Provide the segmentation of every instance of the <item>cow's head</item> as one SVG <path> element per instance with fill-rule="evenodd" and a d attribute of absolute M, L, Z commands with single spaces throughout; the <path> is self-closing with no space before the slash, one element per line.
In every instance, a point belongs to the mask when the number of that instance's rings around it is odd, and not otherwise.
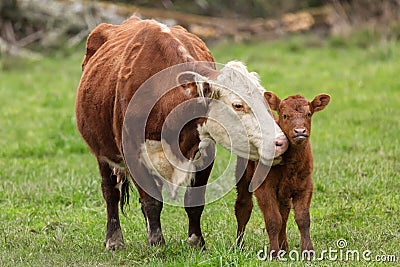
<path fill-rule="evenodd" d="M 278 157 L 285 152 L 288 146 L 287 139 L 279 127 L 275 122 L 263 97 L 264 89 L 260 84 L 257 74 L 248 71 L 242 63 L 233 61 L 227 64 L 218 72 L 206 77 L 196 72 L 187 71 L 180 74 L 178 78 L 179 83 L 190 93 L 196 92 L 199 97 L 200 101 L 204 101 L 208 106 L 207 121 L 198 127 L 201 141 L 200 148 L 207 145 L 208 142 L 213 141 L 232 151 L 235 155 L 252 160 L 259 160 L 266 165 L 270 165 L 273 159 Z M 195 81 L 190 83 L 187 81 Z"/>
<path fill-rule="evenodd" d="M 326 94 L 318 94 L 310 103 L 307 99 L 300 95 L 290 96 L 283 100 L 281 100 L 272 92 L 265 92 L 265 97 L 269 104 L 272 110 L 278 111 L 279 119 L 278 123 L 289 140 L 291 145 L 299 145 L 303 144 L 308 140 L 311 133 L 311 118 L 314 113 L 324 109 L 330 103 L 330 96 Z"/>

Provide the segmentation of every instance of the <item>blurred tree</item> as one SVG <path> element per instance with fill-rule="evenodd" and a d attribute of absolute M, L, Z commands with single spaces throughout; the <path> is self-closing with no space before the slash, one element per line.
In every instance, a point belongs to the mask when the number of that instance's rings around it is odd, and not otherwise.
<path fill-rule="evenodd" d="M 0 38 L 2 39 L 3 43 L 6 42 L 10 42 L 14 43 L 16 40 L 15 41 L 15 36 L 13 28 L 13 22 L 19 19 L 20 15 L 16 0 L 2 0 L 0 3 Z"/>
<path fill-rule="evenodd" d="M 374 21 L 380 24 L 383 28 L 388 26 L 388 24 L 397 23 L 400 18 L 400 0 L 374 0 L 376 1 L 368 0 L 329 0 L 338 11 L 340 15 L 345 17 L 348 22 L 353 25 L 360 25 L 364 24 L 369 21 L 369 22 Z"/>
<path fill-rule="evenodd" d="M 129 3 L 144 7 L 161 8 L 195 14 L 219 17 L 244 18 L 271 17 L 276 17 L 288 12 L 293 12 L 303 8 L 322 6 L 325 1 L 323 0 L 260 0 L 238 0 L 234 1 L 228 0 L 221 0 L 217 1 L 213 0 L 161 0 L 163 1 L 155 0 L 107 0 L 113 2 L 118 2 Z"/>
<path fill-rule="evenodd" d="M 2 0 L 0 3 L 0 23 L 7 20 L 11 20 L 19 17 L 19 12 L 16 0 Z"/>

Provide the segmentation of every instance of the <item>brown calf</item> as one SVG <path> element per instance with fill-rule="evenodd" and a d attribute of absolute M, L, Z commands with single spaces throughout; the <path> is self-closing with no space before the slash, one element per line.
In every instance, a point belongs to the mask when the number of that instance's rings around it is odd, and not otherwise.
<path fill-rule="evenodd" d="M 313 251 L 313 246 L 310 236 L 310 215 L 309 211 L 313 190 L 312 174 L 313 168 L 313 158 L 309 139 L 311 131 L 311 118 L 314 113 L 324 109 L 330 100 L 330 96 L 325 94 L 318 94 L 311 103 L 301 95 L 291 96 L 281 101 L 273 92 L 266 92 L 265 97 L 269 104 L 271 109 L 277 112 L 279 116 L 278 123 L 289 141 L 289 148 L 282 156 L 282 161 L 280 165 L 272 166 L 268 175 L 261 186 L 254 192 L 264 217 L 270 243 L 269 254 L 275 257 L 280 249 L 287 251 L 288 245 L 286 234 L 286 226 L 290 209 L 294 205 L 295 219 L 301 234 L 301 251 Z M 235 208 L 235 214 L 238 222 L 237 239 L 238 245 L 242 245 L 242 240 L 246 225 L 250 217 L 253 205 L 252 200 L 252 193 L 248 189 L 255 170 L 256 162 L 238 158 L 237 169 L 241 169 L 247 164 L 246 170 L 243 175 L 236 173 L 238 181 L 237 188 L 238 193 Z"/>

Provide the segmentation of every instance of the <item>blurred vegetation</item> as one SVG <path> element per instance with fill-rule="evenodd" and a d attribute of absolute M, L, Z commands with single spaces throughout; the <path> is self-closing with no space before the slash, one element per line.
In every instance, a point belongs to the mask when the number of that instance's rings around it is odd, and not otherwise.
<path fill-rule="evenodd" d="M 189 1 L 181 0 L 165 0 L 161 1 L 157 0 L 107 0 L 111 2 L 120 2 L 133 4 L 146 7 L 170 9 L 178 11 L 201 15 L 220 17 L 238 17 L 242 18 L 273 17 L 279 16 L 288 12 L 293 12 L 300 9 L 310 7 L 322 6 L 327 1 L 319 0 L 304 0 L 300 1 L 296 0 L 239 0 L 236 1 L 226 0 L 212 1 L 214 0 L 193 0 Z"/>
<path fill-rule="evenodd" d="M 217 1 L 209 0 L 191 0 L 189 1 L 183 0 L 106 0 L 104 1 L 131 4 L 144 7 L 172 10 L 207 16 L 224 17 L 249 18 L 259 18 L 278 17 L 286 13 L 308 8 L 320 7 L 327 4 L 332 4 L 336 6 L 350 22 L 364 21 L 376 17 L 381 17 L 388 16 L 392 18 L 399 17 L 400 7 L 399 1 L 395 0 L 299 0 L 238 0 L 234 1 L 228 0 L 221 0 Z"/>
<path fill-rule="evenodd" d="M 187 25 L 178 20 L 170 19 L 175 23 L 181 24 L 204 40 L 209 41 L 206 36 L 202 36 L 199 32 L 208 33 L 215 32 L 211 40 L 220 42 L 230 38 L 235 42 L 254 39 L 257 34 L 259 39 L 266 39 L 265 31 L 270 30 L 271 35 L 268 39 L 275 39 L 289 33 L 278 27 L 282 25 L 281 18 L 288 13 L 302 11 L 307 14 L 324 9 L 328 4 L 332 12 L 321 22 L 315 23 L 324 27 L 311 27 L 300 32 L 311 32 L 320 38 L 327 37 L 333 46 L 343 46 L 354 45 L 365 48 L 374 42 L 397 40 L 400 38 L 400 0 L 394 0 L 278 0 L 239 0 L 235 1 L 221 0 L 217 1 L 207 0 L 108 0 L 102 0 L 111 3 L 133 4 L 138 7 L 152 8 L 159 11 L 158 14 L 171 14 L 163 11 L 171 11 L 178 16 L 193 14 L 205 16 L 236 19 L 237 23 L 227 22 L 228 26 L 235 26 L 230 29 L 220 22 L 225 19 L 215 21 L 206 17 L 201 18 L 214 24 L 205 24 L 195 19 Z M 112 8 L 107 10 L 98 8 L 100 0 L 75 0 L 69 9 L 62 5 L 70 1 L 42 0 L 0 0 L 0 67 L 7 68 L 8 65 L 19 65 L 18 61 L 14 62 L 14 57 L 31 58 L 40 58 L 43 54 L 47 54 L 62 50 L 72 50 L 85 41 L 87 36 L 94 27 L 102 22 L 118 24 L 126 18 L 127 14 L 108 13 Z M 275 27 L 272 31 L 266 21 L 275 19 Z M 198 32 L 193 31 L 192 25 L 197 26 Z M 149 17 L 158 18 L 156 14 L 142 17 Z M 121 5 L 124 9 L 128 9 L 125 5 Z"/>

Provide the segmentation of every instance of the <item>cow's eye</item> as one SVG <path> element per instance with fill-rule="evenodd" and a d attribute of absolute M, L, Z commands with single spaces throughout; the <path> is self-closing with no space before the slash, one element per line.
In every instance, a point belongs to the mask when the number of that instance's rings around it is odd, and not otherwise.
<path fill-rule="evenodd" d="M 286 119 L 290 118 L 289 117 L 289 115 L 285 114 L 283 114 L 283 118 Z"/>
<path fill-rule="evenodd" d="M 244 111 L 245 109 L 245 108 L 242 102 L 234 102 L 233 101 L 232 106 L 236 111 Z"/>
<path fill-rule="evenodd" d="M 312 114 L 311 112 L 308 112 L 307 115 L 308 118 L 311 118 Z"/>

